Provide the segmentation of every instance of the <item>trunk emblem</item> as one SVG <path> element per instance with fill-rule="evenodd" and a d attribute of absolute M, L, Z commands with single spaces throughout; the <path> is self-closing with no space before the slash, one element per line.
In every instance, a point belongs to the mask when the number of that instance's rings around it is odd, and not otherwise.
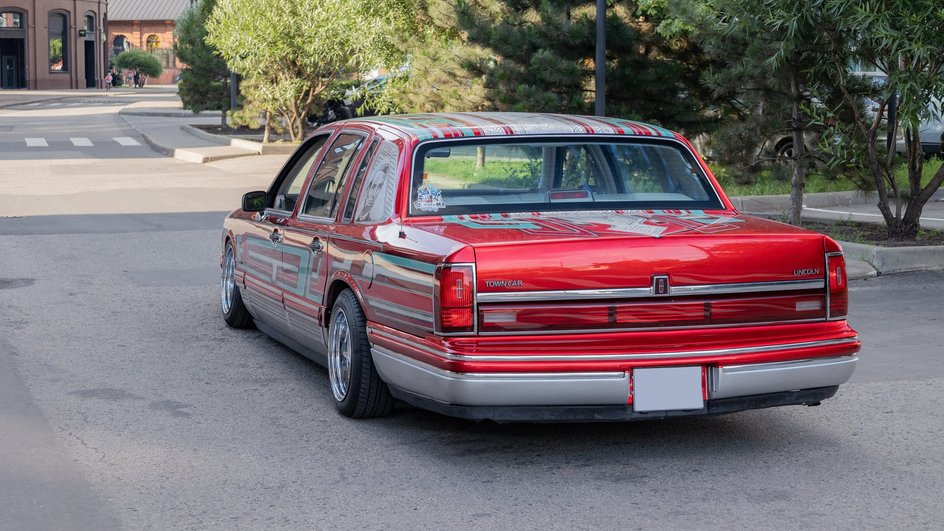
<path fill-rule="evenodd" d="M 652 287 L 651 285 L 652 294 L 656 296 L 664 296 L 669 295 L 670 291 L 669 279 L 668 275 L 653 275 L 652 278 Z"/>
<path fill-rule="evenodd" d="M 816 275 L 820 273 L 820 268 L 801 268 L 794 270 L 794 275 L 799 276 Z"/>

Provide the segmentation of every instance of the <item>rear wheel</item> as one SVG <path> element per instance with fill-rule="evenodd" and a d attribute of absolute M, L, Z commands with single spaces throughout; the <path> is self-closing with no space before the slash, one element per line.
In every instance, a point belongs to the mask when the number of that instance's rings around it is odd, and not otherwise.
<path fill-rule="evenodd" d="M 366 319 L 353 293 L 346 289 L 339 296 L 332 311 L 329 329 L 329 345 L 328 368 L 331 390 L 338 410 L 347 417 L 358 418 L 380 417 L 388 414 L 392 409 L 394 400 L 386 384 L 382 381 L 373 364 L 366 332 Z"/>
<path fill-rule="evenodd" d="M 225 248 L 222 269 L 220 303 L 224 320 L 230 327 L 243 329 L 255 326 L 252 317 L 242 300 L 240 292 L 235 280 L 235 252 L 231 241 L 227 241 Z"/>

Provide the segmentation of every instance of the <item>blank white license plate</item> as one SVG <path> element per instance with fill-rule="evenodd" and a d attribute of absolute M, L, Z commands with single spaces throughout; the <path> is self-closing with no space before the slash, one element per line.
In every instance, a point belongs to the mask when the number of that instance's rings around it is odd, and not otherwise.
<path fill-rule="evenodd" d="M 683 367 L 641 368 L 633 370 L 633 408 L 637 412 L 702 409 L 704 405 L 703 390 L 703 371 L 701 366 L 687 366 Z"/>

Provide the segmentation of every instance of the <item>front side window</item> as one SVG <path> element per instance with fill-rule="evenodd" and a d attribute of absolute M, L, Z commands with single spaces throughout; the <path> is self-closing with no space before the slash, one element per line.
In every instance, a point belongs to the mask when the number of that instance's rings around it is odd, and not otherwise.
<path fill-rule="evenodd" d="M 631 139 L 603 140 L 576 138 L 539 140 L 525 139 L 480 139 L 448 143 L 428 143 L 418 148 L 415 160 L 410 207 L 410 215 L 448 215 L 511 212 L 533 212 L 579 210 L 722 209 L 723 205 L 708 179 L 690 152 L 678 143 Z"/>
<path fill-rule="evenodd" d="M 68 58 L 69 54 L 68 24 L 67 15 L 60 13 L 50 13 L 48 19 L 49 57 L 49 68 L 50 72 L 67 72 L 69 68 Z"/>
<path fill-rule="evenodd" d="M 280 211 L 293 212 L 306 179 L 310 173 L 312 168 L 319 157 L 321 149 L 328 139 L 328 135 L 323 135 L 308 141 L 310 142 L 304 149 L 300 156 L 296 158 L 291 167 L 279 182 L 274 194 L 269 194 L 271 203 L 268 207 Z"/>
<path fill-rule="evenodd" d="M 344 187 L 344 179 L 351 161 L 364 141 L 364 135 L 349 133 L 341 133 L 326 151 L 323 161 L 316 171 L 309 189 L 305 205 L 304 213 L 309 216 L 330 218 L 334 217 L 338 194 Z"/>

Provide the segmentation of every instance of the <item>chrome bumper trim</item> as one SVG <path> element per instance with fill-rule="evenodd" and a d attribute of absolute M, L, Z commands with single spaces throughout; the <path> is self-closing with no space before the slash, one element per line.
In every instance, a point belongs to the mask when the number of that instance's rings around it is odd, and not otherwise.
<path fill-rule="evenodd" d="M 626 404 L 628 400 L 629 378 L 626 372 L 550 373 L 491 373 L 485 374 L 457 373 L 436 368 L 390 351 L 381 347 L 373 346 L 371 350 L 374 363 L 382 379 L 390 385 L 420 396 L 443 403 L 467 406 L 553 406 Z"/>
<path fill-rule="evenodd" d="M 840 385 L 845 383 L 850 379 L 858 360 L 857 356 L 838 357 L 774 363 L 737 365 L 709 368 L 709 399 L 717 399 Z"/>
<path fill-rule="evenodd" d="M 649 298 L 654 296 L 652 287 L 636 288 L 573 290 L 560 290 L 501 292 L 479 292 L 476 297 L 478 303 L 582 300 L 623 299 Z M 686 296 L 754 293 L 776 291 L 819 290 L 825 288 L 825 279 L 810 280 L 782 281 L 768 282 L 716 284 L 687 286 L 670 286 L 668 296 Z"/>
<path fill-rule="evenodd" d="M 573 355 L 460 355 L 443 352 L 436 352 L 435 354 L 446 359 L 458 361 L 608 361 L 631 361 L 691 357 L 695 358 L 704 357 L 738 355 L 771 352 L 781 350 L 789 350 L 805 348 L 826 347 L 854 343 L 858 341 L 858 336 L 848 338 L 769 345 L 754 347 L 733 348 L 669 352 L 656 352 L 641 354 L 627 354 Z"/>

